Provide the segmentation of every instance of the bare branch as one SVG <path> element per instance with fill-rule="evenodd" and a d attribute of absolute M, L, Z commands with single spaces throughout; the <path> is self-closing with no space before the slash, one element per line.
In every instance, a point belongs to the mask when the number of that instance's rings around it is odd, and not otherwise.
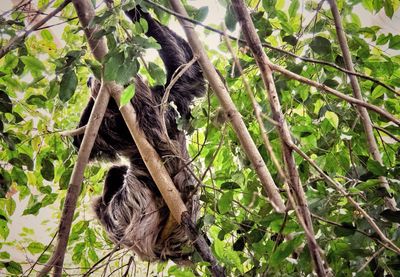
<path fill-rule="evenodd" d="M 287 177 L 287 181 L 290 187 L 289 192 L 293 191 L 294 200 L 292 204 L 296 212 L 299 221 L 305 231 L 308 245 L 311 257 L 317 276 L 329 276 L 331 271 L 326 261 L 323 260 L 323 256 L 315 237 L 312 221 L 305 194 L 300 181 L 299 175 L 292 151 L 289 145 L 293 144 L 289 129 L 284 118 L 272 74 L 271 68 L 269 65 L 269 60 L 262 48 L 261 43 L 244 2 L 241 0 L 233 0 L 232 3 L 238 20 L 242 28 L 242 32 L 260 70 L 262 79 L 267 90 L 273 118 L 278 123 L 277 128 L 280 138 L 286 167 Z"/>
<path fill-rule="evenodd" d="M 287 56 L 311 63 L 324 65 L 328 66 L 345 73 L 354 75 L 361 78 L 371 81 L 379 85 L 400 96 L 400 92 L 395 90 L 395 89 L 379 80 L 367 75 L 357 72 L 352 72 L 333 63 L 327 61 L 319 60 L 307 57 L 299 56 L 293 53 L 266 43 L 262 43 L 263 47 L 273 50 Z M 202 27 L 206 29 L 224 36 L 224 32 L 210 26 L 206 25 L 201 22 L 188 17 L 167 8 L 150 0 L 142 0 L 159 9 L 177 17 L 178 18 L 192 23 Z M 245 40 L 229 35 L 227 36 L 231 39 L 246 44 Z"/>
<path fill-rule="evenodd" d="M 347 42 L 346 36 L 344 32 L 339 11 L 335 0 L 329 0 L 330 5 L 334 20 L 336 31 L 338 38 L 339 44 L 342 51 L 344 60 L 345 66 L 349 71 L 354 72 L 354 68 L 349 48 Z M 368 147 L 373 159 L 381 164 L 383 164 L 382 158 L 376 141 L 374 135 L 372 122 L 370 118 L 367 110 L 363 107 L 358 107 L 358 112 L 359 112 L 362 125 L 363 125 L 366 136 Z M 353 75 L 349 74 L 350 81 L 352 88 L 354 97 L 362 101 L 363 101 L 363 97 L 361 91 L 357 78 Z M 397 204 L 394 198 L 389 196 L 385 196 L 385 201 L 386 207 L 392 210 L 397 210 Z M 390 187 L 384 175 L 379 177 L 380 182 L 380 186 L 386 190 L 386 191 L 390 191 Z"/>
<path fill-rule="evenodd" d="M 136 119 L 136 114 L 131 102 L 121 107 L 120 111 L 125 121 L 139 151 L 145 164 L 165 201 L 176 222 L 183 225 L 188 235 L 196 246 L 198 251 L 205 261 L 209 262 L 214 276 L 224 276 L 224 271 L 217 263 L 210 250 L 203 236 L 198 235 L 196 231 L 193 227 L 194 225 L 184 203 L 181 198 L 179 193 L 165 167 L 163 162 L 156 151 L 147 140 Z M 44 276 L 55 266 L 54 276 L 61 276 L 62 267 L 74 212 L 83 177 L 83 172 L 87 162 L 102 119 L 108 103 L 111 94 L 118 104 L 119 102 L 123 88 L 113 82 L 102 82 L 99 94 L 96 99 L 89 121 L 86 127 L 85 133 L 71 179 L 60 224 L 59 238 L 58 243 L 51 259 L 44 269 L 40 272 L 39 276 Z M 88 27 L 95 14 L 92 3 L 88 0 L 73 0 L 73 3 L 93 54 L 97 60 L 101 60 L 108 51 L 104 38 L 98 39 L 94 35 L 97 30 L 96 27 Z"/>
<path fill-rule="evenodd" d="M 275 184 L 273 179 L 248 131 L 240 113 L 235 106 L 224 84 L 220 78 L 214 67 L 209 60 L 205 51 L 197 35 L 193 29 L 193 25 L 184 20 L 180 20 L 181 25 L 183 26 L 187 37 L 192 48 L 195 54 L 199 55 L 199 61 L 205 75 L 218 98 L 228 118 L 231 122 L 232 126 L 235 131 L 244 151 L 251 162 L 262 184 L 275 211 L 282 213 L 285 211 L 284 203 Z M 170 0 L 171 5 L 176 12 L 187 17 L 186 11 L 179 0 Z"/>
<path fill-rule="evenodd" d="M 73 130 L 69 130 L 60 132 L 60 136 L 65 137 L 72 136 L 76 136 L 84 133 L 86 128 L 86 126 L 86 125 Z"/>
<path fill-rule="evenodd" d="M 237 57 L 234 53 L 230 42 L 228 37 L 225 32 L 224 39 L 230 53 L 241 76 L 244 87 L 252 103 L 257 122 L 259 126 L 261 135 L 266 149 L 270 158 L 275 166 L 275 167 L 282 182 L 285 182 L 286 179 L 284 171 L 274 152 L 262 119 L 262 114 L 260 106 L 257 102 L 251 88 L 244 75 L 242 67 Z"/>
<path fill-rule="evenodd" d="M 17 47 L 19 43 L 21 43 L 30 34 L 35 31 L 53 17 L 59 12 L 67 6 L 71 1 L 72 0 L 66 0 L 59 5 L 59 6 L 46 16 L 38 22 L 32 26 L 29 30 L 26 31 L 22 34 L 18 36 L 13 37 L 8 43 L 7 45 L 0 49 L 0 59 L 3 57 L 10 51 Z"/>

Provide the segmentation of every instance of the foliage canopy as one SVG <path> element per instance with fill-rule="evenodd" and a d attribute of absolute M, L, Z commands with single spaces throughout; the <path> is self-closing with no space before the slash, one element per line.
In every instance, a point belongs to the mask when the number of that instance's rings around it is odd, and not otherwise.
<path fill-rule="evenodd" d="M 65 6 L 57 20 L 63 24 L 40 29 L 25 39 L 0 60 L 0 272 L 18 275 L 30 272 L 30 261 L 37 261 L 38 265 L 46 263 L 53 249 L 52 238 L 55 234 L 76 156 L 69 137 L 61 136 L 62 131 L 74 129 L 89 96 L 86 84 L 89 74 L 99 77 L 102 69 L 106 78 L 128 86 L 132 77 L 138 73 L 146 77 L 151 85 L 164 84 L 165 76 L 160 59 L 145 60 L 147 49 L 157 50 L 159 45 L 144 35 L 148 27 L 144 20 L 133 24 L 124 17 L 123 10 L 133 7 L 135 1 L 118 2 L 111 10 L 93 0 L 97 14 L 92 23 L 101 26 L 98 36 L 106 36 L 109 52 L 101 64 L 93 59 L 72 5 Z M 202 214 L 196 225 L 210 237 L 212 252 L 231 276 L 254 276 L 261 274 L 284 276 L 306 275 L 313 271 L 304 232 L 293 211 L 283 215 L 275 213 L 265 196 L 259 181 L 224 115 L 214 94 L 210 90 L 208 96 L 193 107 L 193 120 L 179 124 L 190 124 L 189 149 L 197 176 L 203 180 L 201 188 Z M 327 174 L 342 185 L 373 218 L 386 236 L 400 245 L 400 212 L 385 208 L 384 196 L 392 196 L 398 200 L 400 192 L 400 128 L 374 112 L 369 112 L 383 164 L 372 159 L 360 119 L 354 106 L 333 96 L 274 72 L 274 78 L 284 114 L 295 142 Z M 352 94 L 347 74 L 332 66 L 345 68 L 328 3 L 319 6 L 317 1 L 250 0 L 245 2 L 251 9 L 253 22 L 262 42 L 300 56 L 325 61 L 321 63 L 305 61 L 265 47 L 271 61 L 291 71 L 347 94 Z M 294 154 L 313 220 L 316 237 L 327 261 L 336 276 L 349 276 L 358 271 L 363 276 L 374 276 L 383 273 L 394 276 L 400 275 L 400 256 L 384 246 L 364 217 L 340 193 L 330 186 L 306 160 Z M 342 0 L 338 3 L 356 71 L 373 78 L 358 78 L 364 99 L 400 118 L 399 88 L 400 84 L 400 33 L 383 32 L 380 26 L 365 26 L 359 12 L 366 16 L 378 13 L 390 19 L 398 15 L 399 2 L 391 0 Z M 114 248 L 91 213 L 91 199 L 102 192 L 102 184 L 108 165 L 104 163 L 92 163 L 87 169 L 69 241 L 65 269 L 66 273 L 86 273 Z M 245 92 L 242 79 L 223 40 L 208 46 L 207 39 L 213 32 L 199 27 L 195 30 L 203 37 L 210 58 L 225 80 L 230 93 L 278 186 L 282 188 L 283 184 L 263 142 L 250 98 Z M 271 113 L 259 70 L 249 50 L 237 40 L 231 40 L 264 117 L 264 124 L 274 151 L 283 166 L 280 141 L 274 125 L 269 118 Z M 219 5 L 196 7 L 186 4 L 190 18 L 203 22 L 211 10 L 218 8 L 225 13 L 224 22 L 229 31 L 236 35 L 239 27 L 229 0 L 218 0 Z M 0 47 L 4 46 L 14 37 L 25 30 L 25 13 L 20 9 L 14 9 L 0 17 Z M 192 268 L 163 263 L 151 268 L 155 273 L 163 271 L 167 276 L 189 276 L 210 274 L 196 253 Z M 100 275 L 108 262 L 110 272 L 131 266 L 130 253 L 120 249 L 95 272 Z M 162 23 L 171 24 L 173 16 L 147 1 L 136 1 L 155 14 Z M 134 94 L 134 88 L 129 85 L 122 97 L 126 103 Z M 380 188 L 379 176 L 386 176 L 390 191 Z M 37 2 L 37 9 L 45 9 L 50 1 Z M 138 263 L 132 270 L 145 270 L 145 266 Z M 167 7 L 167 0 L 153 1 Z M 56 1 L 49 6 L 56 7 L 63 1 Z"/>

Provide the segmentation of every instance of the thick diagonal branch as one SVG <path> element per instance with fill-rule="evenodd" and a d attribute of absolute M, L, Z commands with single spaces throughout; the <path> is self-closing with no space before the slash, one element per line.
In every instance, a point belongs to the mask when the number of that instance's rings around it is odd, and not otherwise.
<path fill-rule="evenodd" d="M 288 146 L 293 143 L 288 126 L 284 118 L 272 74 L 272 70 L 269 65 L 269 60 L 262 48 L 261 43 L 246 7 L 242 0 L 233 0 L 232 3 L 238 20 L 242 28 L 242 32 L 247 43 L 252 52 L 260 71 L 266 90 L 267 90 L 273 118 L 278 123 L 277 128 L 280 137 L 287 173 L 287 180 L 295 198 L 297 207 L 299 211 L 299 222 L 304 221 L 303 228 L 305 229 L 308 244 L 315 271 L 318 276 L 327 276 L 328 267 L 327 263 L 323 261 L 320 248 L 316 240 L 314 233 L 311 215 L 308 206 L 304 191 L 301 184 L 296 164 L 293 156 L 292 149 Z"/>
<path fill-rule="evenodd" d="M 234 104 L 225 86 L 208 57 L 198 37 L 193 28 L 193 24 L 179 18 L 181 24 L 183 27 L 189 42 L 196 55 L 199 55 L 199 62 L 203 70 L 204 74 L 208 80 L 218 99 L 233 127 L 244 151 L 251 162 L 275 211 L 281 213 L 285 211 L 285 206 L 283 201 L 268 169 L 266 165 L 247 129 L 241 115 Z M 170 4 L 177 13 L 187 17 L 187 13 L 185 9 L 182 5 L 179 0 L 169 0 Z"/>
<path fill-rule="evenodd" d="M 204 260 L 210 263 L 211 271 L 214 276 L 224 276 L 224 271 L 217 263 L 216 259 L 212 254 L 203 236 L 194 231 L 194 225 L 180 196 L 159 155 L 147 140 L 137 123 L 135 110 L 130 102 L 120 109 L 137 147 L 152 177 L 156 184 L 173 216 L 178 223 L 183 225 L 188 235 L 193 241 L 198 251 Z M 112 82 L 102 82 L 101 88 L 85 130 L 85 134 L 80 148 L 77 161 L 71 179 L 60 224 L 58 242 L 52 257 L 49 262 L 39 274 L 39 276 L 44 276 L 50 271 L 52 267 L 55 267 L 54 276 L 61 276 L 64 257 L 67 245 L 74 213 L 82 182 L 84 169 L 88 161 L 98 130 L 109 100 L 111 94 L 118 103 L 122 92 L 122 87 Z M 95 33 L 98 30 L 89 26 L 90 21 L 94 18 L 95 13 L 92 3 L 88 0 L 73 0 L 73 3 L 93 54 L 97 60 L 101 61 L 108 50 L 104 39 L 96 39 Z"/>

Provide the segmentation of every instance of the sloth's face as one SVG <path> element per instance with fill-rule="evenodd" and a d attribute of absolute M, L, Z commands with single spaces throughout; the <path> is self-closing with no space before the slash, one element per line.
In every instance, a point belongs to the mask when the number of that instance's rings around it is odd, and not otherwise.
<path fill-rule="evenodd" d="M 87 81 L 87 87 L 91 89 L 91 97 L 94 99 L 96 99 L 100 89 L 101 83 L 101 82 L 94 77 L 92 76 L 90 76 Z"/>

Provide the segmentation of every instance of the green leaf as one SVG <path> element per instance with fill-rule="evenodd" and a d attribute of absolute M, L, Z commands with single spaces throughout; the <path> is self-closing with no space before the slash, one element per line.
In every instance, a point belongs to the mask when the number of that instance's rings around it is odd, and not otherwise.
<path fill-rule="evenodd" d="M 125 105 L 134 97 L 135 93 L 135 86 L 136 85 L 132 84 L 125 88 L 121 95 L 120 106 L 124 106 Z"/>
<path fill-rule="evenodd" d="M 66 102 L 72 97 L 76 89 L 78 82 L 78 80 L 74 70 L 71 69 L 64 74 L 61 81 L 60 86 L 59 97 L 61 101 Z"/>
<path fill-rule="evenodd" d="M 14 199 L 13 198 L 9 198 L 8 200 L 7 198 L 6 205 L 6 209 L 9 216 L 12 216 L 14 214 L 16 207 L 16 203 Z"/>
<path fill-rule="evenodd" d="M 166 80 L 166 76 L 164 70 L 154 62 L 150 62 L 149 61 L 148 66 L 149 73 L 154 80 L 155 80 L 155 84 L 152 85 L 161 85 L 165 84 Z"/>
<path fill-rule="evenodd" d="M 389 209 L 386 209 L 379 214 L 386 219 L 391 222 L 398 223 L 400 223 L 400 211 L 393 211 Z"/>
<path fill-rule="evenodd" d="M 0 259 L 10 259 L 10 254 L 8 252 L 4 251 L 3 251 L 1 252 L 0 253 Z"/>
<path fill-rule="evenodd" d="M 195 14 L 194 17 L 194 19 L 201 22 L 204 21 L 208 14 L 209 10 L 208 6 L 204 6 L 204 7 L 199 8 Z"/>
<path fill-rule="evenodd" d="M 38 242 L 32 242 L 28 245 L 27 249 L 28 249 L 30 253 L 35 254 L 43 252 L 43 251 L 45 248 L 45 247 L 42 243 Z"/>
<path fill-rule="evenodd" d="M 227 8 L 224 21 L 225 21 L 225 26 L 226 24 L 227 29 L 233 32 L 235 30 L 237 22 L 236 16 L 231 4 L 230 3 L 227 7 Z"/>
<path fill-rule="evenodd" d="M 33 169 L 33 165 L 34 167 L 33 161 L 30 156 L 24 153 L 20 153 L 18 156 L 18 157 L 22 164 L 26 166 L 28 170 L 32 171 Z"/>
<path fill-rule="evenodd" d="M 40 32 L 41 36 L 44 40 L 51 41 L 51 43 L 54 39 L 53 36 L 49 30 L 45 29 Z"/>
<path fill-rule="evenodd" d="M 285 259 L 303 242 L 303 238 L 301 237 L 296 237 L 295 239 L 287 241 L 282 242 L 271 256 L 269 260 L 269 265 L 273 267 L 277 267 L 281 265 L 284 260 Z"/>
<path fill-rule="evenodd" d="M 393 0 L 384 0 L 383 3 L 384 10 L 386 14 L 389 18 L 392 18 L 394 14 Z"/>
<path fill-rule="evenodd" d="M 68 188 L 69 186 L 70 178 L 72 173 L 72 169 L 68 168 L 62 173 L 62 174 L 60 178 L 59 185 L 60 190 L 64 190 Z"/>
<path fill-rule="evenodd" d="M 94 60 L 85 59 L 85 62 L 89 67 L 91 71 L 96 79 L 101 80 L 101 64 Z"/>
<path fill-rule="evenodd" d="M 104 67 L 105 67 L 104 72 L 104 79 L 107 81 L 113 81 L 117 79 L 118 73 L 120 67 L 124 62 L 124 56 L 122 52 L 116 53 L 112 53 L 112 52 L 107 56 L 106 61 Z"/>
<path fill-rule="evenodd" d="M 292 18 L 296 16 L 298 8 L 300 7 L 300 4 L 298 0 L 292 0 L 288 10 L 289 14 L 290 17 Z"/>
<path fill-rule="evenodd" d="M 372 172 L 374 175 L 379 176 L 386 176 L 388 171 L 386 167 L 382 165 L 377 161 L 370 159 L 369 159 L 367 163 L 367 167 L 368 171 Z"/>
<path fill-rule="evenodd" d="M 25 101 L 30 105 L 34 105 L 40 108 L 44 108 L 45 107 L 48 100 L 45 96 L 41 95 L 32 95 Z"/>
<path fill-rule="evenodd" d="M 59 84 L 55 78 L 54 80 L 50 81 L 49 85 L 49 89 L 46 91 L 46 95 L 47 99 L 52 99 L 57 95 L 59 94 L 60 88 Z"/>
<path fill-rule="evenodd" d="M 41 61 L 34 57 L 30 56 L 22 56 L 20 58 L 26 66 L 27 68 L 33 72 L 38 72 L 45 71 L 45 67 Z"/>
<path fill-rule="evenodd" d="M 390 37 L 389 48 L 397 50 L 400 50 L 400 35 L 395 35 L 395 36 Z"/>
<path fill-rule="evenodd" d="M 19 263 L 12 261 L 5 263 L 6 268 L 9 273 L 14 274 L 22 274 L 22 267 Z"/>
<path fill-rule="evenodd" d="M 218 209 L 220 213 L 220 214 L 224 214 L 230 211 L 231 211 L 232 207 L 233 196 L 233 192 L 232 191 L 228 191 L 222 195 L 218 202 Z"/>
<path fill-rule="evenodd" d="M 318 54 L 323 55 L 329 54 L 331 51 L 331 44 L 329 40 L 325 38 L 320 36 L 316 36 L 311 42 L 310 45 L 311 49 Z"/>
<path fill-rule="evenodd" d="M 139 21 L 140 23 L 140 24 L 142 27 L 144 33 L 147 33 L 148 31 L 148 24 L 146 20 L 142 18 L 141 17 Z"/>
<path fill-rule="evenodd" d="M 325 117 L 334 128 L 337 129 L 339 124 L 339 120 L 338 116 L 334 112 L 328 111 L 325 113 Z"/>
<path fill-rule="evenodd" d="M 225 182 L 221 184 L 221 189 L 226 190 L 232 190 L 240 188 L 240 185 L 235 182 Z"/>
<path fill-rule="evenodd" d="M 38 212 L 42 206 L 43 205 L 39 202 L 37 202 L 30 206 L 26 209 L 23 211 L 23 215 L 28 215 L 32 214 L 33 215 L 37 215 Z"/>
<path fill-rule="evenodd" d="M 0 91 L 0 112 L 6 113 L 10 113 L 12 112 L 12 108 L 13 106 L 11 100 L 8 95 L 7 95 L 5 91 L 1 90 Z"/>
<path fill-rule="evenodd" d="M 7 221 L 6 221 L 2 219 L 0 219 L 0 236 L 5 240 L 6 240 L 9 234 L 9 229 L 7 225 Z"/>
<path fill-rule="evenodd" d="M 54 178 L 54 166 L 52 162 L 46 158 L 41 161 L 41 174 L 45 180 L 50 181 L 52 181 Z"/>

